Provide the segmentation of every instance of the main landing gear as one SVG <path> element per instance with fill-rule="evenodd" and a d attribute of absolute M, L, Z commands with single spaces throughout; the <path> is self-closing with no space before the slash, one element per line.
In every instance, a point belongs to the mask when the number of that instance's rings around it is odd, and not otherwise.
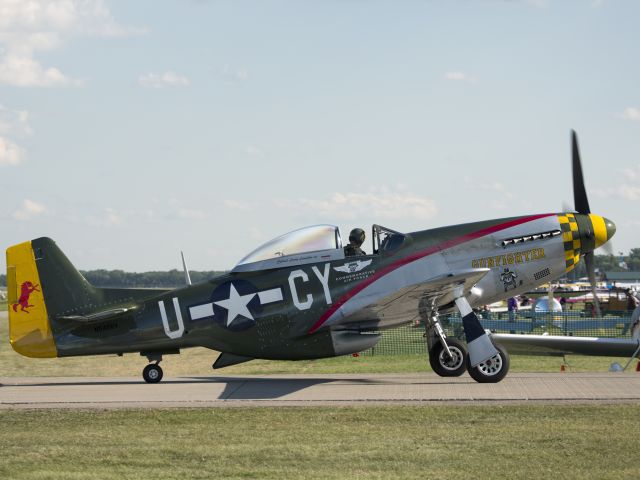
<path fill-rule="evenodd" d="M 159 383 L 163 376 L 163 371 L 158 363 L 153 363 L 146 366 L 143 370 L 142 375 L 145 382 L 150 383 Z"/>
<path fill-rule="evenodd" d="M 162 360 L 162 354 L 158 353 L 141 352 L 141 356 L 142 355 L 146 356 L 149 362 L 156 362 L 154 363 L 150 363 L 143 369 L 142 376 L 146 383 L 158 383 L 162 380 L 163 376 L 163 371 L 159 364 Z"/>
<path fill-rule="evenodd" d="M 473 368 L 470 364 L 469 358 L 467 358 L 467 368 L 470 376 L 479 383 L 496 383 L 502 380 L 507 375 L 510 365 L 510 359 L 506 350 L 501 345 L 493 344 L 498 352 L 497 354 L 474 367 Z"/>
<path fill-rule="evenodd" d="M 466 344 L 454 338 L 447 337 L 439 321 L 438 313 L 435 309 L 427 317 L 425 323 L 427 344 L 429 355 L 429 363 L 435 373 L 443 377 L 459 377 L 467 370 L 470 376 L 479 383 L 496 383 L 502 380 L 508 372 L 510 363 L 508 353 L 502 346 L 494 344 L 496 354 L 472 367 L 471 359 Z"/>

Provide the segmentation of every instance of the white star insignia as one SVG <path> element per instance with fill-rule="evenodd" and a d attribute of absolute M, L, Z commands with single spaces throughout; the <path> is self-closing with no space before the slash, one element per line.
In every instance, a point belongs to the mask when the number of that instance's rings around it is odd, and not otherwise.
<path fill-rule="evenodd" d="M 233 284 L 231 284 L 230 291 L 228 299 L 215 302 L 215 304 L 227 309 L 227 327 L 234 321 L 236 317 L 241 316 L 245 317 L 251 320 L 255 320 L 248 308 L 248 304 L 257 293 L 253 293 L 244 295 L 239 295 Z"/>

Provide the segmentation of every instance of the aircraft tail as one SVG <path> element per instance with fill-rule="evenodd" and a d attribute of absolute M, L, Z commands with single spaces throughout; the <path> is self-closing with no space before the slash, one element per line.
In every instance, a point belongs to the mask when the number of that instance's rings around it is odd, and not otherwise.
<path fill-rule="evenodd" d="M 50 239 L 38 239 L 9 247 L 6 252 L 7 272 L 7 285 L 10 341 L 12 346 L 18 353 L 30 357 L 44 358 L 57 356 L 57 351 L 51 328 L 47 306 L 44 299 L 42 280 L 47 275 L 41 275 L 37 263 L 43 256 L 42 243 L 50 242 L 55 246 Z"/>
<path fill-rule="evenodd" d="M 117 307 L 157 293 L 149 290 L 107 289 L 93 287 L 78 271 L 51 238 L 43 237 L 9 247 L 6 252 L 7 270 L 7 283 L 10 341 L 14 350 L 25 356 L 42 358 L 59 356 L 55 340 L 56 334 L 60 333 L 79 320 L 87 320 L 87 315 L 92 315 L 89 319 L 93 321 L 127 310 L 123 308 L 115 310 Z"/>

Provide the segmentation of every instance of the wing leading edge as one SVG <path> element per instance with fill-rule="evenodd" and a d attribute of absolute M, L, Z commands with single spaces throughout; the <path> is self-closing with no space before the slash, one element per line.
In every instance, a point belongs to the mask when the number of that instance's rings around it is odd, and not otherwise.
<path fill-rule="evenodd" d="M 630 357 L 640 348 L 640 341 L 632 339 L 602 338 L 596 337 L 575 337 L 544 335 L 495 334 L 490 334 L 494 341 L 507 348 L 510 353 L 523 354 L 553 355 L 574 354 L 600 356 Z"/>
<path fill-rule="evenodd" d="M 344 317 L 342 321 L 334 326 L 335 329 L 356 327 L 362 330 L 379 330 L 391 328 L 417 320 L 427 312 L 433 305 L 441 306 L 451 304 L 461 292 L 466 296 L 476 284 L 488 273 L 490 269 L 469 269 L 436 276 L 401 288 L 392 293 L 368 305 L 363 305 L 361 309 L 350 315 Z"/>

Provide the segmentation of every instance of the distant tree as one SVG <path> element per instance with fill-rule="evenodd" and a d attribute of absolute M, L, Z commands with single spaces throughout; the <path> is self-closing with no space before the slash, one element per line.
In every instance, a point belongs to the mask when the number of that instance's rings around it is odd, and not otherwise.
<path fill-rule="evenodd" d="M 157 271 L 137 273 L 138 272 L 125 272 L 121 270 L 101 270 L 81 271 L 84 277 L 93 285 L 99 287 L 126 288 L 174 288 L 185 285 L 184 272 L 175 269 L 168 271 Z M 210 271 L 201 272 L 193 271 L 189 273 L 193 283 L 200 283 L 223 273 L 224 272 Z"/>
<path fill-rule="evenodd" d="M 630 253 L 626 260 L 627 265 L 630 271 L 640 271 L 640 248 L 634 248 L 630 250 Z"/>
<path fill-rule="evenodd" d="M 100 270 L 81 271 L 82 275 L 93 285 L 97 287 L 128 288 L 175 288 L 185 285 L 184 272 L 177 270 L 144 272 L 140 273 L 134 272 L 127 272 L 120 270 L 110 270 L 98 269 Z M 193 284 L 200 283 L 225 273 L 220 271 L 191 271 L 190 276 Z M 0 274 L 0 287 L 6 287 L 6 274 Z"/>

